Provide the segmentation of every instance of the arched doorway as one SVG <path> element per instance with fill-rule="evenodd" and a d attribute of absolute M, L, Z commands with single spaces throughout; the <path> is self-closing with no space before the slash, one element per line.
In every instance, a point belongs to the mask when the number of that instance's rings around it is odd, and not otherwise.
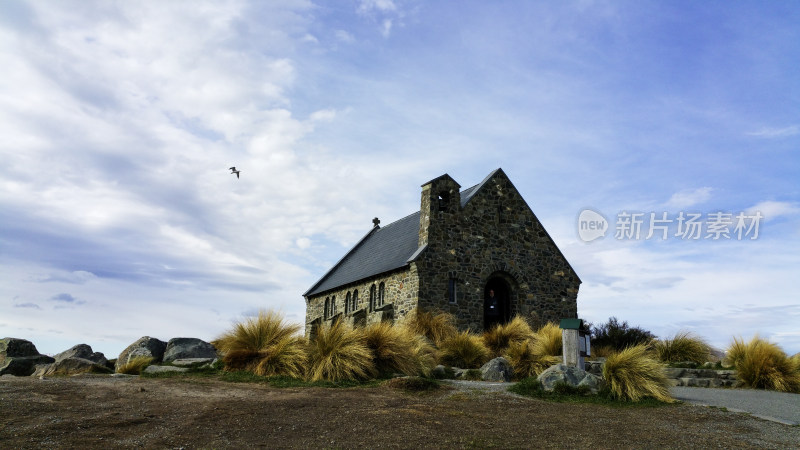
<path fill-rule="evenodd" d="M 488 280 L 484 290 L 484 330 L 488 330 L 497 323 L 504 324 L 510 320 L 511 310 L 510 306 L 511 288 L 508 282 L 503 278 L 499 276 L 494 276 Z M 494 298 L 491 297 L 493 292 Z"/>

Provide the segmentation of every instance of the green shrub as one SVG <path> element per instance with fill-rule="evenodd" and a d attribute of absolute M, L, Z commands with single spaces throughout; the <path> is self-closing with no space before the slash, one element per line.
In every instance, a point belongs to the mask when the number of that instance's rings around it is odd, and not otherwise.
<path fill-rule="evenodd" d="M 581 386 L 574 386 L 564 381 L 560 381 L 553 385 L 553 392 L 558 395 L 575 395 L 582 396 L 591 395 L 591 388 L 585 385 Z"/>
<path fill-rule="evenodd" d="M 398 372 L 408 375 L 428 375 L 435 362 L 434 349 L 422 337 L 413 333 L 409 328 L 401 326 L 394 326 L 387 322 L 379 322 L 366 327 L 363 331 L 367 347 L 372 351 L 375 370 L 378 375 L 384 375 Z"/>
<path fill-rule="evenodd" d="M 511 392 L 521 395 L 535 397 L 539 397 L 544 392 L 543 387 L 536 377 L 528 377 L 530 378 L 525 378 L 519 381 L 513 385 L 508 389 Z"/>
<path fill-rule="evenodd" d="M 467 369 L 480 367 L 488 360 L 489 352 L 480 337 L 465 331 L 453 336 L 443 341 L 440 346 L 440 363 L 447 366 L 453 366 Z"/>
<path fill-rule="evenodd" d="M 278 312 L 261 310 L 256 318 L 248 318 L 243 322 L 235 324 L 232 330 L 225 333 L 211 343 L 224 354 L 222 359 L 227 370 L 245 370 L 261 376 L 284 375 L 294 377 L 303 377 L 307 361 L 306 346 L 305 340 L 299 336 L 300 325 L 286 323 Z"/>
<path fill-rule="evenodd" d="M 777 345 L 755 336 L 750 342 L 746 343 L 741 339 L 735 339 L 727 353 L 729 362 L 735 365 L 737 377 L 742 384 L 753 388 L 800 393 L 800 363 L 797 359 L 788 357 Z"/>
<path fill-rule="evenodd" d="M 654 339 L 654 335 L 650 332 L 638 327 L 630 327 L 626 321 L 620 323 L 616 317 L 611 317 L 607 323 L 596 326 L 590 325 L 591 329 L 591 340 L 593 349 L 601 347 L 610 347 L 617 351 L 621 351 L 628 347 L 645 344 L 649 344 Z"/>
<path fill-rule="evenodd" d="M 661 364 L 650 356 L 646 345 L 637 345 L 608 356 L 603 368 L 603 375 L 614 397 L 618 399 L 636 402 L 646 397 L 651 397 L 664 402 L 673 402 L 669 392 L 669 383 Z"/>
<path fill-rule="evenodd" d="M 387 381 L 386 386 L 411 392 L 427 392 L 437 390 L 442 386 L 438 381 L 429 378 L 419 377 L 403 377 L 401 378 L 394 378 Z"/>
<path fill-rule="evenodd" d="M 453 315 L 448 313 L 424 311 L 417 307 L 415 313 L 409 314 L 400 325 L 408 328 L 412 333 L 423 336 L 430 340 L 433 344 L 439 347 L 443 341 L 452 338 L 458 334 Z"/>
<path fill-rule="evenodd" d="M 709 359 L 711 347 L 707 342 L 700 337 L 688 332 L 679 332 L 673 338 L 655 341 L 653 347 L 660 360 L 664 362 L 674 362 L 691 361 L 698 364 L 703 364 Z"/>
<path fill-rule="evenodd" d="M 469 369 L 465 371 L 463 375 L 463 379 L 471 381 L 482 381 L 483 378 L 481 370 L 477 369 Z"/>
<path fill-rule="evenodd" d="M 531 341 L 523 341 L 525 342 L 514 343 L 509 346 L 504 355 L 514 369 L 514 374 L 515 378 L 522 379 L 530 377 L 535 377 L 551 366 L 559 363 L 563 359 L 557 356 L 545 355 L 538 355 L 534 350 L 534 346 Z"/>
<path fill-rule="evenodd" d="M 139 356 L 130 359 L 127 363 L 121 366 L 117 371 L 119 373 L 133 375 L 140 375 L 144 369 L 150 365 L 155 358 L 143 356 Z"/>
<path fill-rule="evenodd" d="M 367 347 L 366 340 L 363 333 L 346 326 L 341 320 L 337 320 L 331 325 L 320 329 L 315 337 L 309 344 L 309 352 L 310 366 L 307 376 L 310 381 L 324 380 L 337 382 L 344 380 L 361 380 L 369 378 L 375 371 L 372 351 Z"/>
<path fill-rule="evenodd" d="M 510 322 L 503 324 L 495 324 L 490 330 L 483 333 L 482 337 L 486 346 L 489 350 L 492 356 L 501 356 L 510 345 L 528 341 L 534 337 L 534 333 L 525 319 L 520 316 L 515 316 Z"/>

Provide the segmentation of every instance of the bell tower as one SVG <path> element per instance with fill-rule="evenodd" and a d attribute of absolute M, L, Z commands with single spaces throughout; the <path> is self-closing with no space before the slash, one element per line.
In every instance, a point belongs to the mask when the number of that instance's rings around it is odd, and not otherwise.
<path fill-rule="evenodd" d="M 421 247 L 428 244 L 435 238 L 440 238 L 446 227 L 460 212 L 460 185 L 446 173 L 422 185 L 420 216 L 419 239 L 418 245 Z"/>

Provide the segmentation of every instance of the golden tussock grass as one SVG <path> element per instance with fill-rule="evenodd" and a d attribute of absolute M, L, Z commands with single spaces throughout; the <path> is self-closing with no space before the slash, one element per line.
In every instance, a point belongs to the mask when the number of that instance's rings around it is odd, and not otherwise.
<path fill-rule="evenodd" d="M 535 332 L 532 344 L 534 353 L 538 355 L 560 356 L 562 353 L 562 331 L 558 324 L 550 322 L 541 327 Z"/>
<path fill-rule="evenodd" d="M 375 371 L 378 375 L 398 372 L 408 375 L 428 375 L 435 364 L 435 349 L 421 336 L 416 334 L 405 326 L 396 326 L 386 322 L 381 322 L 370 325 L 363 329 L 363 333 L 366 345 L 372 352 Z"/>
<path fill-rule="evenodd" d="M 425 337 L 431 341 L 437 347 L 444 341 L 457 335 L 458 331 L 455 325 L 455 319 L 451 314 L 443 312 L 424 311 L 419 308 L 417 308 L 415 313 L 409 314 L 400 325 L 406 327 L 414 333 Z"/>
<path fill-rule="evenodd" d="M 534 332 L 523 317 L 516 315 L 510 322 L 503 324 L 495 324 L 490 330 L 483 333 L 482 337 L 492 356 L 500 356 L 511 345 L 526 342 L 534 337 Z"/>
<path fill-rule="evenodd" d="M 373 360 L 373 353 L 367 345 L 364 333 L 359 329 L 354 329 L 345 325 L 341 320 L 337 320 L 331 326 L 321 327 L 314 339 L 309 342 L 308 353 L 310 362 L 307 377 L 310 381 L 318 381 L 323 380 L 330 381 L 361 380 L 369 378 L 375 371 Z"/>
<path fill-rule="evenodd" d="M 211 343 L 224 355 L 222 359 L 227 370 L 246 370 L 261 376 L 283 375 L 298 378 L 303 378 L 307 362 L 306 341 L 299 335 L 300 325 L 286 322 L 280 314 L 274 311 L 262 311 L 255 317 L 248 318 L 234 325 L 233 329 L 223 334 Z"/>
<path fill-rule="evenodd" d="M 742 384 L 752 388 L 765 389 L 787 392 L 800 393 L 800 359 L 795 357 L 788 357 L 778 345 L 760 338 L 756 335 L 750 342 L 745 343 L 743 339 L 734 338 L 733 342 L 729 348 L 727 354 L 726 361 L 736 367 L 737 377 Z"/>
<path fill-rule="evenodd" d="M 130 359 L 127 363 L 121 366 L 117 371 L 117 373 L 127 374 L 132 375 L 137 375 L 141 374 L 143 370 L 153 362 L 154 358 L 145 356 L 139 356 Z"/>
<path fill-rule="evenodd" d="M 612 393 L 616 398 L 635 402 L 647 397 L 651 397 L 664 402 L 674 402 L 669 393 L 669 382 L 664 372 L 662 363 L 651 357 L 647 345 L 637 345 L 608 356 L 603 368 L 603 375 Z"/>
<path fill-rule="evenodd" d="M 709 344 L 702 338 L 690 332 L 684 331 L 678 333 L 670 339 L 658 340 L 654 342 L 653 349 L 660 360 L 664 362 L 673 362 L 692 361 L 701 364 L 705 363 L 709 359 L 711 348 Z"/>
<path fill-rule="evenodd" d="M 466 369 L 473 368 L 478 368 L 484 364 L 488 359 L 490 354 L 481 337 L 465 331 L 453 336 L 443 341 L 439 347 L 440 353 L 440 363 L 444 365 L 457 367 Z"/>
<path fill-rule="evenodd" d="M 521 379 L 538 376 L 542 372 L 551 366 L 562 361 L 561 357 L 549 355 L 542 355 L 535 353 L 533 345 L 531 341 L 513 342 L 507 349 L 504 356 L 509 362 L 513 368 L 515 378 Z"/>

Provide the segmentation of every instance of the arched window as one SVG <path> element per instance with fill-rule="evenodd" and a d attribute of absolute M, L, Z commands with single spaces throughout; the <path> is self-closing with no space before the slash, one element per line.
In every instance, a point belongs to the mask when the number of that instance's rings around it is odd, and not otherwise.
<path fill-rule="evenodd" d="M 372 284 L 369 291 L 369 310 L 372 311 L 375 309 L 376 305 L 375 303 L 376 299 L 376 288 L 375 284 Z"/>
<path fill-rule="evenodd" d="M 330 298 L 328 297 L 325 298 L 324 311 L 323 317 L 326 321 L 328 319 L 330 310 Z"/>
<path fill-rule="evenodd" d="M 336 301 L 335 296 L 332 296 L 331 298 L 330 317 L 333 317 L 335 314 L 336 316 Z"/>
<path fill-rule="evenodd" d="M 357 310 L 358 304 L 358 290 L 354 290 L 353 294 L 352 299 L 351 311 L 355 312 Z"/>
<path fill-rule="evenodd" d="M 383 282 L 381 282 L 378 289 L 377 304 L 379 307 L 384 305 L 385 295 L 385 286 Z"/>
<path fill-rule="evenodd" d="M 345 314 L 347 314 L 351 312 L 351 295 L 349 291 L 346 295 L 345 302 Z"/>

